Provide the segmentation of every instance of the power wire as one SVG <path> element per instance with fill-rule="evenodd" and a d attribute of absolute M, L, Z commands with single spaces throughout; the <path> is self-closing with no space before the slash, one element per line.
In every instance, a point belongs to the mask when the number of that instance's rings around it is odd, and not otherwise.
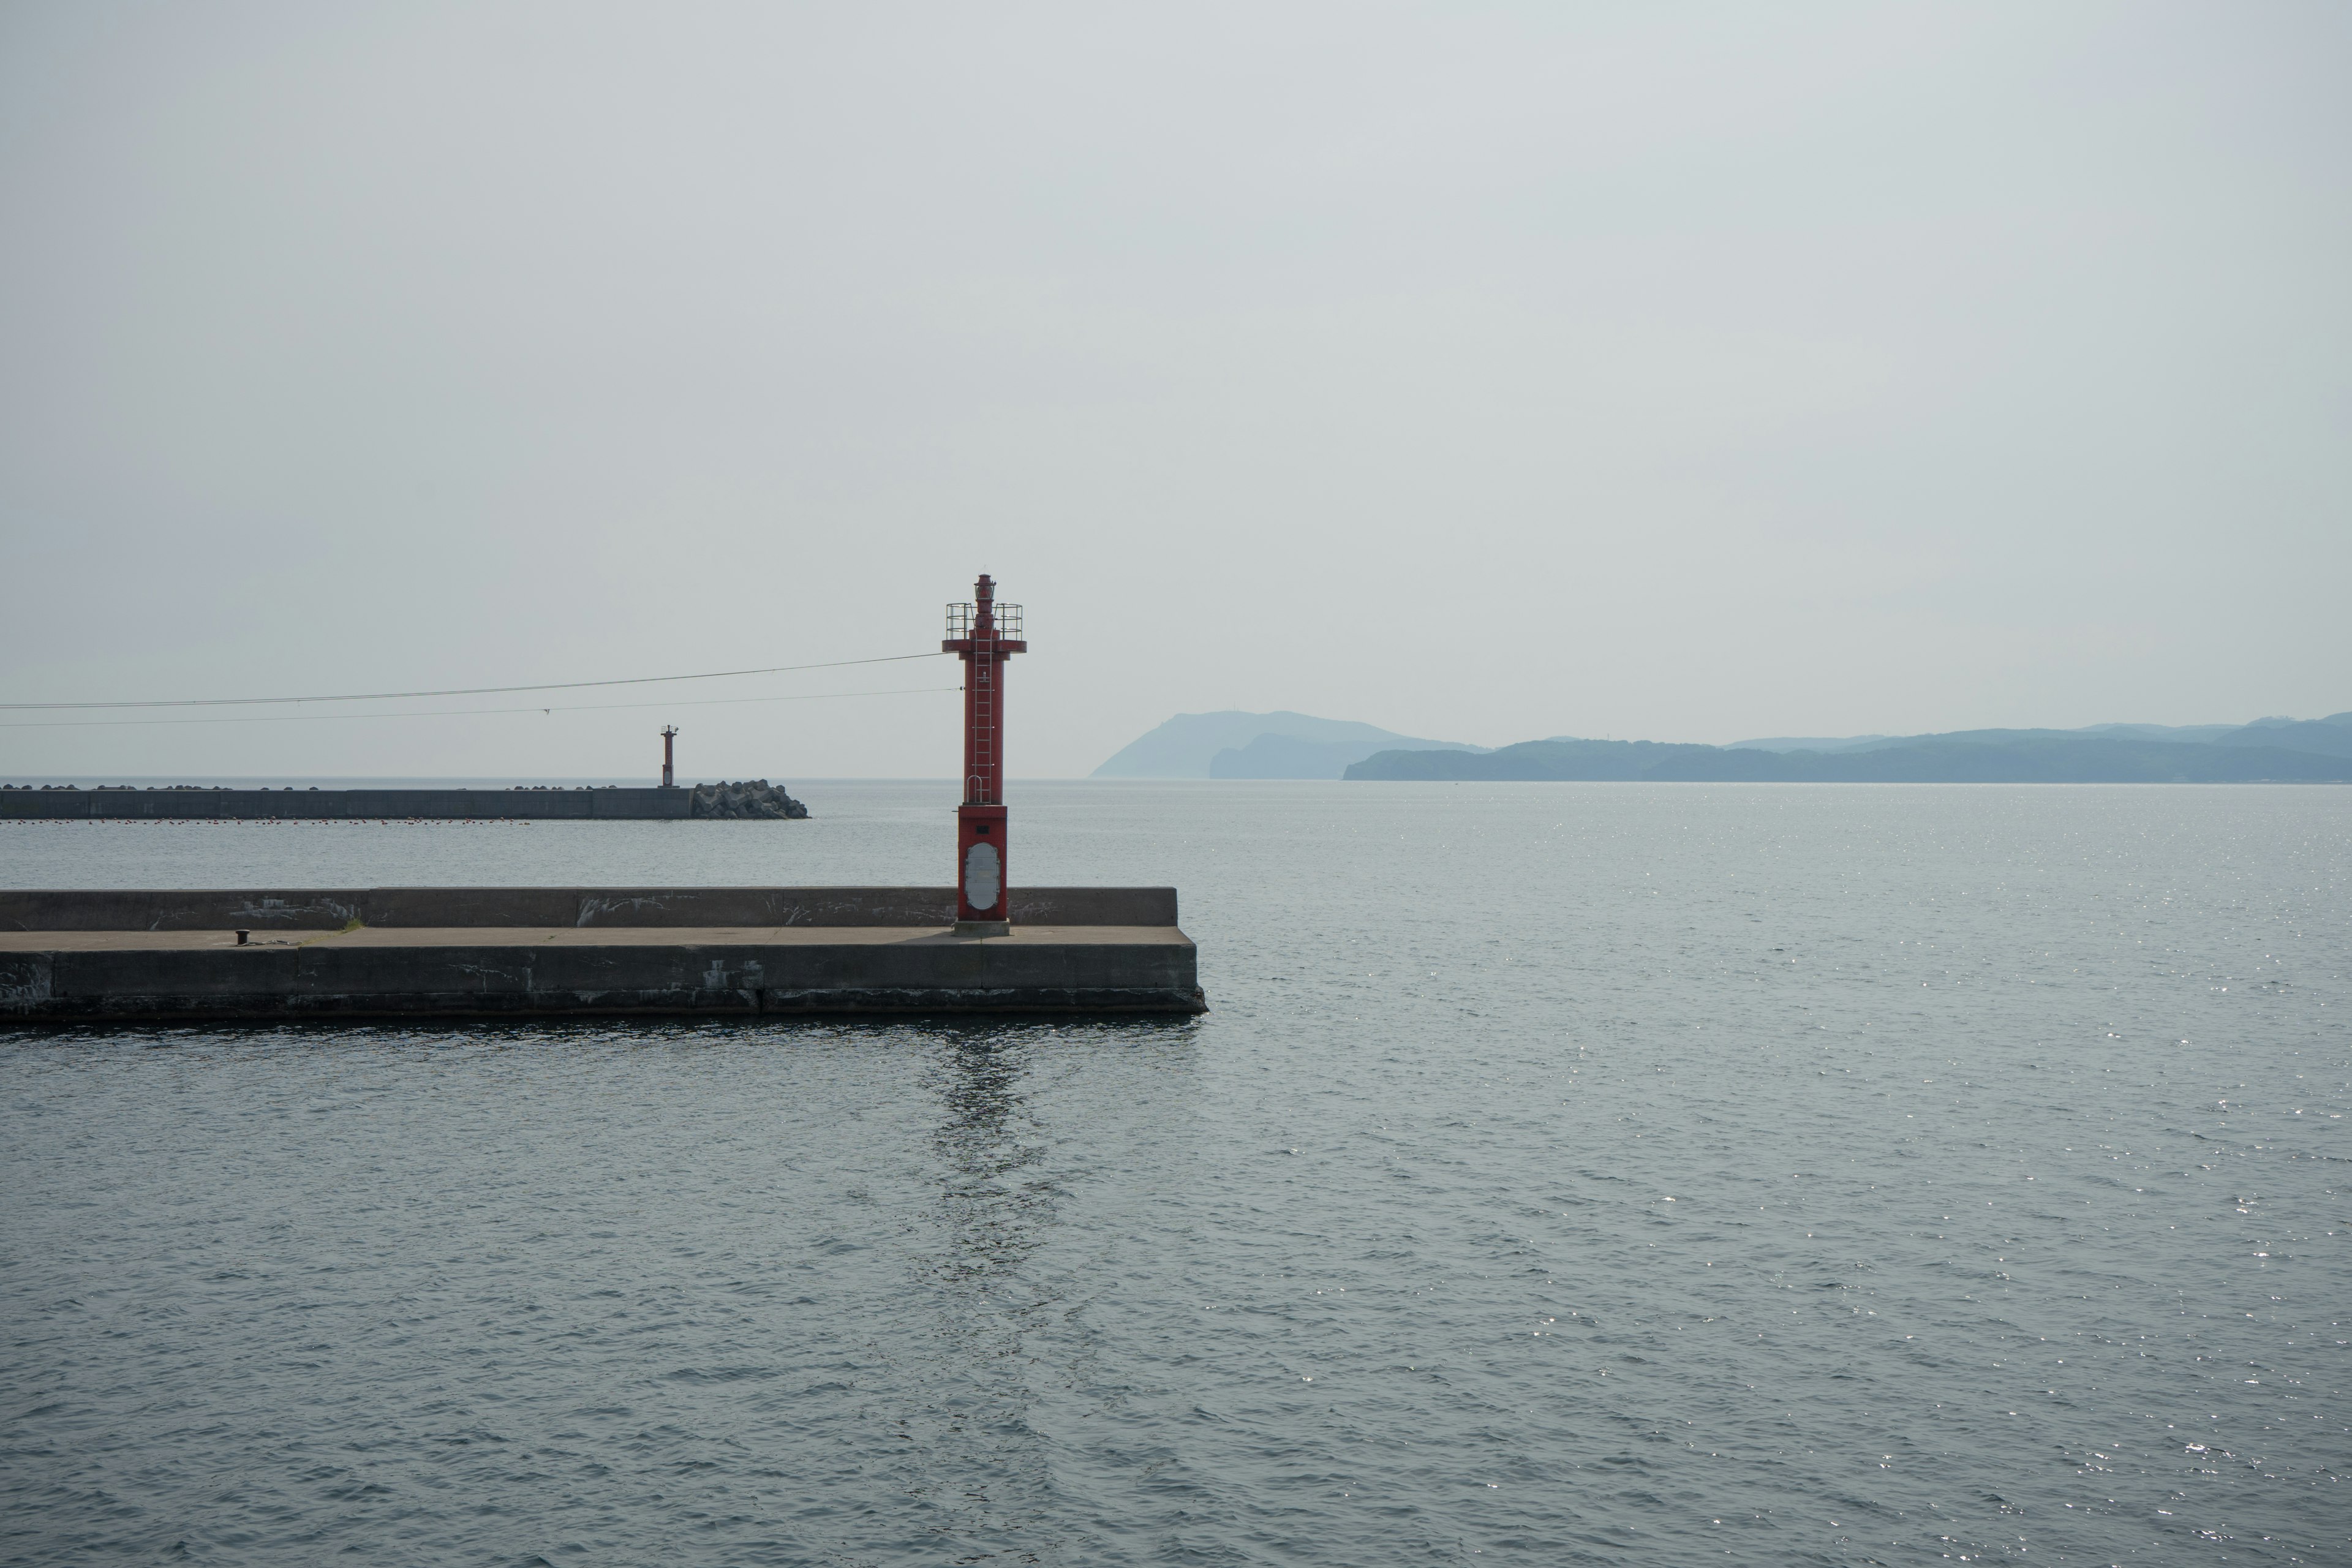
<path fill-rule="evenodd" d="M 263 715 L 215 718 L 32 721 L 0 721 L 0 728 L 72 728 L 176 724 L 199 724 L 379 720 L 439 716 L 496 715 L 538 712 L 667 709 L 682 706 L 732 705 L 957 691 L 961 687 L 947 686 L 869 691 L 617 704 L 560 704 L 530 707 L 359 713 Z"/>
<path fill-rule="evenodd" d="M 0 710 L 111 710 L 383 700 L 569 689 L 720 679 L 841 668 L 947 657 L 943 651 L 793 666 L 654 677 L 479 688 L 322 696 L 111 701 L 33 702 L 0 702 Z"/>

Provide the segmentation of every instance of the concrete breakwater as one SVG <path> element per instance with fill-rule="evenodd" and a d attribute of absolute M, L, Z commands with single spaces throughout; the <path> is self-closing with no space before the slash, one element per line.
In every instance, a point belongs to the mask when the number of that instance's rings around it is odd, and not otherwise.
<path fill-rule="evenodd" d="M 0 788 L 0 819 L 218 820 L 452 819 L 593 820 L 782 819 L 807 817 L 807 807 L 781 788 L 760 780 L 677 788 L 620 786 L 410 789 L 75 788 Z"/>
<path fill-rule="evenodd" d="M 978 935 L 953 927 L 953 888 L 519 889 L 407 888 L 377 889 L 0 891 L 0 1024 L 443 1017 L 519 1018 L 628 1015 L 746 1016 L 872 1013 L 1193 1013 L 1203 1009 L 1193 944 L 1177 926 L 1174 889 L 1020 889 L 1008 893 L 1010 930 Z"/>
<path fill-rule="evenodd" d="M 331 889 L 184 889 L 56 890 L 0 889 L 0 934 L 47 931 L 337 931 L 354 923 L 375 928 L 619 927 L 640 929 L 797 926 L 951 926 L 956 917 L 952 887 L 848 887 L 543 888 L 403 887 Z M 1176 926 L 1179 908 L 1174 888 L 1075 887 L 1008 889 L 1008 918 L 1013 924 Z"/>

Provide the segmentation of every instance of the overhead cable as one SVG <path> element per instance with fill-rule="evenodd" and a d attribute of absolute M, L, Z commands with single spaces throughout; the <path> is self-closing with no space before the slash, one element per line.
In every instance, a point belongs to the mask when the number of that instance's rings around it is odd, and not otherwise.
<path fill-rule="evenodd" d="M 0 702 L 0 710 L 75 710 L 260 705 L 404 700 L 465 695 L 485 695 L 724 679 L 859 666 L 945 657 L 941 652 L 924 653 L 800 665 L 665 676 L 477 688 L 314 696 L 104 701 Z"/>
<path fill-rule="evenodd" d="M 622 704 L 559 704 L 529 707 L 378 712 L 257 715 L 215 718 L 16 721 L 0 721 L 0 728 L 70 728 L 174 724 L 199 724 L 380 720 L 440 716 L 495 715 L 675 708 L 684 706 L 729 705 L 845 699 L 961 690 L 959 685 L 924 688 L 748 698 L 693 700 Z"/>

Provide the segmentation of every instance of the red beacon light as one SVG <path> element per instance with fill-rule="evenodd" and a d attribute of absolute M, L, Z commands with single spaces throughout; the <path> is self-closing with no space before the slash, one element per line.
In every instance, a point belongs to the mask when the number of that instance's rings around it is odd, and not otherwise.
<path fill-rule="evenodd" d="M 985 935 L 1008 931 L 1006 812 L 1003 795 L 1003 678 L 1005 658 L 1024 651 L 1022 605 L 994 603 L 995 584 L 984 574 L 977 579 L 974 602 L 948 605 L 942 651 L 959 654 L 965 664 L 963 798 L 958 812 L 958 928 Z"/>

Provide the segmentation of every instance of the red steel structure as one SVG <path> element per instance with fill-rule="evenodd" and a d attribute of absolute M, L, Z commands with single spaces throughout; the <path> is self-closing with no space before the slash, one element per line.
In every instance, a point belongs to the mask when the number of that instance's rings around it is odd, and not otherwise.
<path fill-rule="evenodd" d="M 673 726 L 666 726 L 660 732 L 665 742 L 664 758 L 661 775 L 661 788 L 674 788 L 674 761 L 673 751 L 674 738 L 679 731 Z"/>
<path fill-rule="evenodd" d="M 1022 605 L 994 603 L 995 584 L 985 573 L 975 582 L 975 601 L 947 605 L 947 634 L 941 651 L 958 653 L 964 662 L 965 722 L 963 797 L 958 815 L 958 922 L 1002 925 L 1006 921 L 1007 822 L 1003 795 L 1003 681 L 1005 658 L 1024 651 Z"/>

